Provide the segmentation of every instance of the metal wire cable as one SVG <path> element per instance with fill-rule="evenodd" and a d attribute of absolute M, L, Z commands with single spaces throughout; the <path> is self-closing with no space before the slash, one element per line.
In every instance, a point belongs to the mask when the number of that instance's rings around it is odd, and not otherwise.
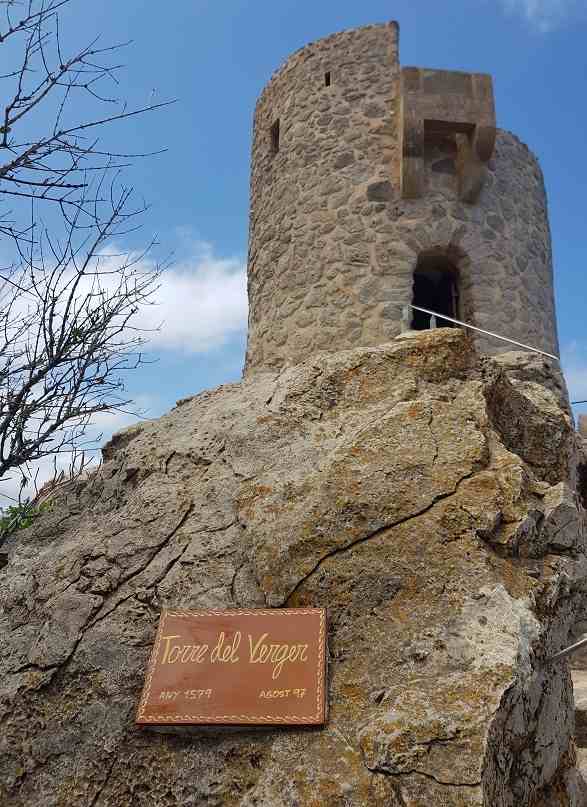
<path fill-rule="evenodd" d="M 410 308 L 430 315 L 440 319 L 449 321 L 467 328 L 515 345 L 555 360 L 560 362 L 560 357 L 501 335 L 472 325 L 461 320 L 418 306 L 409 304 L 403 308 Z"/>

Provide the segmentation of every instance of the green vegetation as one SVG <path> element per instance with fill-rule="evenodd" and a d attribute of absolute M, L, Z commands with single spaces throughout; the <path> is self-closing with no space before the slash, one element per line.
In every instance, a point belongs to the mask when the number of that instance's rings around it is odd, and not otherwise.
<path fill-rule="evenodd" d="M 38 516 L 50 506 L 50 502 L 44 502 L 38 505 L 26 499 L 24 502 L 4 508 L 0 512 L 0 545 L 10 535 L 22 529 L 29 527 Z"/>

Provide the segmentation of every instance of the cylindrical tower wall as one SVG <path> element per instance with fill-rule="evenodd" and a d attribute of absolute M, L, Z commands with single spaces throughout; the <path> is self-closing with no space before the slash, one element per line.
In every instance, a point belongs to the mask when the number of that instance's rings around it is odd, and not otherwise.
<path fill-rule="evenodd" d="M 339 33 L 297 51 L 272 78 L 258 101 L 254 124 L 248 278 L 250 312 L 246 372 L 298 362 L 318 351 L 377 345 L 399 334 L 403 306 L 412 302 L 414 271 L 423 255 L 441 255 L 451 262 L 459 276 L 460 315 L 473 324 L 549 351 L 557 352 L 549 225 L 541 170 L 529 149 L 510 133 L 499 132 L 483 190 L 474 205 L 458 199 L 454 140 L 436 140 L 426 146 L 426 191 L 420 199 L 401 199 L 400 187 L 398 27 L 393 23 Z M 490 353 L 510 349 L 507 344 L 478 338 L 479 349 Z"/>

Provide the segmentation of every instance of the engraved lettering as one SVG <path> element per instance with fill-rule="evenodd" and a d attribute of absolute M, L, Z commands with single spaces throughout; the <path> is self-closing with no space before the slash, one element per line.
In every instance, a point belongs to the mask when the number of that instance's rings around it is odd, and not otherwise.
<path fill-rule="evenodd" d="M 205 656 L 209 648 L 207 644 L 200 645 L 202 646 L 194 645 L 193 648 L 192 653 L 190 657 L 190 661 L 197 663 L 201 663 L 205 660 Z"/>
<path fill-rule="evenodd" d="M 179 691 L 162 691 L 160 694 L 160 700 L 175 700 L 179 694 Z"/>
<path fill-rule="evenodd" d="M 167 663 L 167 659 L 169 654 L 170 648 L 170 643 L 172 639 L 180 638 L 179 634 L 175 635 L 170 635 L 162 637 L 166 642 L 164 653 L 162 661 L 163 664 Z"/>
<path fill-rule="evenodd" d="M 198 645 L 172 645 L 171 640 L 182 637 L 179 635 L 169 635 L 162 637 L 165 642 L 162 664 L 173 664 L 177 662 L 184 664 L 189 662 L 202 663 L 209 648 L 208 644 Z"/>
<path fill-rule="evenodd" d="M 254 644 L 251 634 L 248 635 L 249 641 L 249 659 L 250 663 L 271 663 L 274 665 L 272 675 L 273 680 L 278 678 L 281 673 L 286 662 L 307 661 L 307 644 L 266 644 L 265 641 L 269 633 L 264 633 Z"/>
<path fill-rule="evenodd" d="M 211 663 L 221 662 L 222 663 L 236 663 L 240 660 L 237 654 L 236 654 L 241 641 L 241 631 L 236 631 L 231 644 L 225 644 L 225 634 L 223 630 L 219 636 L 217 644 L 213 649 L 210 658 Z"/>
<path fill-rule="evenodd" d="M 206 699 L 210 699 L 212 695 L 212 689 L 200 690 L 190 690 L 185 690 L 183 694 L 184 694 L 185 698 L 190 700 L 208 698 Z"/>
<path fill-rule="evenodd" d="M 293 697 L 300 698 L 304 696 L 306 692 L 305 688 L 301 690 L 299 689 L 287 689 L 283 690 L 260 690 L 258 697 L 260 699 L 285 698 Z"/>
<path fill-rule="evenodd" d="M 251 634 L 248 635 L 249 640 L 250 654 L 250 663 L 256 663 L 260 662 L 263 663 L 263 660 L 259 658 L 255 658 L 256 654 L 258 653 L 259 647 L 268 635 L 267 633 L 264 633 L 258 640 L 254 647 Z"/>

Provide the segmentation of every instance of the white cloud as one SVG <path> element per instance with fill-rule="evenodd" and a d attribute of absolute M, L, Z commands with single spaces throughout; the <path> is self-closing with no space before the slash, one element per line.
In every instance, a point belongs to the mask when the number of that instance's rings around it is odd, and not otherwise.
<path fill-rule="evenodd" d="M 508 13 L 520 15 L 529 23 L 543 33 L 549 32 L 561 25 L 581 11 L 584 0 L 499 0 Z"/>
<path fill-rule="evenodd" d="M 245 261 L 235 256 L 222 258 L 216 255 L 210 243 L 191 240 L 187 246 L 186 255 L 174 263 L 162 273 L 157 290 L 151 298 L 152 305 L 143 305 L 130 322 L 133 327 L 144 330 L 152 350 L 177 350 L 190 353 L 205 352 L 222 346 L 234 335 L 243 334 L 247 327 L 248 309 Z M 131 263 L 133 273 L 146 274 L 155 270 L 155 262 L 148 256 L 140 258 L 112 244 L 108 252 L 101 253 L 94 263 L 100 278 L 100 287 L 107 292 L 114 293 L 120 278 L 119 267 Z M 20 295 L 13 309 L 15 324 L 30 310 L 36 311 L 37 299 L 30 300 L 26 295 Z M 78 288 L 79 299 L 92 290 L 92 268 L 87 278 Z M 70 282 L 74 275 L 68 269 L 60 284 L 60 290 Z M 0 287 L 0 305 L 5 287 Z M 66 295 L 62 292 L 64 302 Z"/>
<path fill-rule="evenodd" d="M 215 255 L 211 244 L 196 241 L 192 246 L 190 255 L 165 271 L 161 279 L 161 287 L 154 297 L 155 305 L 143 308 L 137 315 L 135 324 L 142 328 L 159 330 L 149 336 L 149 348 L 159 350 L 179 350 L 183 352 L 205 352 L 223 345 L 233 336 L 243 333 L 247 325 L 247 311 L 246 270 L 244 261 L 236 257 L 221 258 Z"/>

